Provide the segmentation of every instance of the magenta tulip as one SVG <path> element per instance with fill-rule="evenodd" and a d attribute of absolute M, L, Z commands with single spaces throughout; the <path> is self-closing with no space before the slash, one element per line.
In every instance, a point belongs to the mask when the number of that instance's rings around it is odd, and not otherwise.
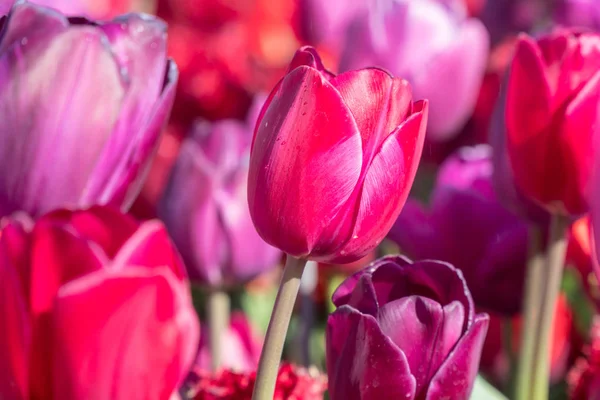
<path fill-rule="evenodd" d="M 350 262 L 361 258 L 380 243 L 400 212 L 413 182 L 422 150 L 427 116 L 427 101 L 413 102 L 409 84 L 378 69 L 367 69 L 349 72 L 336 76 L 325 70 L 316 52 L 311 48 L 302 48 L 296 54 L 287 74 L 272 91 L 257 122 L 250 161 L 248 197 L 252 219 L 257 230 L 264 240 L 296 258 L 305 258 L 331 263 Z"/>
<path fill-rule="evenodd" d="M 136 197 L 172 104 L 177 74 L 176 65 L 166 60 L 166 24 L 149 16 L 130 14 L 106 23 L 93 23 L 81 18 L 69 19 L 56 11 L 29 3 L 17 2 L 4 24 L 0 44 L 0 112 L 2 145 L 0 149 L 0 215 L 7 215 L 20 209 L 35 217 L 59 207 L 83 207 L 95 204 L 111 204 L 127 210 Z"/>
<path fill-rule="evenodd" d="M 487 31 L 479 20 L 467 18 L 464 0 L 382 0 L 376 2 L 350 26 L 340 66 L 341 71 L 372 66 L 380 66 L 409 81 L 416 97 L 429 99 L 431 103 L 428 126 L 429 138 L 435 140 L 447 140 L 458 134 L 474 109 L 486 66 L 489 47 L 489 39 Z"/>
<path fill-rule="evenodd" d="M 487 144 L 474 147 L 462 148 L 441 165 L 431 197 L 429 207 L 423 207 L 417 200 L 409 199 L 388 237 L 398 244 L 402 252 L 415 259 L 439 259 L 449 262 L 462 271 L 477 306 L 496 313 L 513 315 L 521 310 L 528 246 L 528 235 L 527 222 L 503 207 L 498 200 L 492 185 L 492 170 L 491 149 Z"/>
<path fill-rule="evenodd" d="M 281 255 L 280 251 L 264 242 L 254 228 L 248 206 L 247 192 L 248 172 L 248 160 L 252 135 L 251 126 L 230 119 L 214 123 L 202 122 L 197 123 L 190 136 L 183 142 L 180 155 L 172 171 L 169 183 L 159 204 L 159 212 L 183 257 L 191 279 L 215 287 L 229 286 L 246 282 L 260 273 L 275 267 Z"/>
<path fill-rule="evenodd" d="M 468 399 L 476 376 L 489 320 L 487 314 L 476 314 L 471 296 L 461 273 L 449 264 L 438 261 L 422 261 L 414 263 L 400 256 L 389 256 L 381 259 L 346 279 L 333 295 L 333 302 L 338 308 L 328 319 L 326 336 L 327 344 L 327 365 L 330 399 L 335 400 L 399 399 L 406 400 L 464 400 Z"/>
<path fill-rule="evenodd" d="M 139 224 L 130 217 L 106 207 L 96 207 L 83 211 L 60 210 L 44 216 L 35 224 L 22 214 L 5 220 L 0 237 L 0 334 L 0 399 L 168 399 L 177 389 L 186 376 L 195 356 L 198 342 L 199 327 L 180 259 L 161 224 L 155 220 Z"/>
<path fill-rule="evenodd" d="M 504 166 L 504 179 L 513 180 L 517 190 L 550 213 L 554 214 L 579 216 L 589 211 L 590 188 L 594 157 L 593 134 L 597 119 L 597 106 L 600 95 L 600 35 L 566 30 L 558 30 L 536 40 L 526 35 L 520 36 L 509 72 L 505 96 L 499 105 L 504 114 L 495 142 L 500 167 Z"/>

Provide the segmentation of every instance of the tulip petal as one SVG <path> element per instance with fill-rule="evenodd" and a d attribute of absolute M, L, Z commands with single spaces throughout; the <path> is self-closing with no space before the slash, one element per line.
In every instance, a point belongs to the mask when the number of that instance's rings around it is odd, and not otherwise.
<path fill-rule="evenodd" d="M 148 132 L 146 126 L 156 113 L 156 104 L 164 87 L 166 63 L 166 24 L 155 18 L 133 14 L 128 14 L 98 27 L 106 34 L 121 70 L 128 84 L 120 115 L 112 134 L 106 144 L 95 168 L 94 181 L 89 184 L 86 191 L 90 202 L 114 179 L 116 173 L 126 174 L 128 169 L 121 170 L 124 158 L 130 164 L 143 142 L 150 140 L 150 150 L 143 160 L 147 159 L 157 143 L 158 133 Z M 112 198 L 105 198 L 103 202 L 110 202 Z M 145 135 L 151 136 L 148 140 Z"/>
<path fill-rule="evenodd" d="M 6 53 L 11 47 L 30 44 L 36 47 L 36 51 L 43 48 L 44 39 L 53 37 L 64 31 L 68 28 L 69 23 L 66 17 L 55 10 L 50 8 L 42 7 L 37 4 L 21 1 L 13 7 L 8 20 L 4 24 L 0 46 L 0 54 Z"/>
<path fill-rule="evenodd" d="M 313 48 L 309 46 L 304 46 L 297 50 L 292 60 L 289 65 L 288 69 L 288 73 L 300 66 L 307 66 L 315 69 L 326 76 L 330 80 L 336 76 L 330 72 L 325 68 L 319 55 L 317 51 Z"/>
<path fill-rule="evenodd" d="M 170 59 L 167 63 L 166 76 L 162 93 L 152 108 L 152 112 L 149 117 L 135 134 L 135 138 L 130 138 L 131 145 L 135 144 L 134 148 L 130 149 L 127 157 L 120 157 L 118 165 L 109 166 L 99 165 L 96 169 L 95 176 L 100 180 L 89 183 L 87 192 L 89 199 L 95 198 L 95 203 L 120 205 L 121 210 L 126 211 L 130 208 L 140 191 L 150 168 L 150 164 L 159 144 L 159 139 L 170 114 L 174 101 L 176 85 L 178 80 L 178 70 L 176 64 Z M 110 182 L 106 182 L 101 179 L 107 169 L 112 172 Z M 96 198 L 94 194 L 102 191 Z"/>
<path fill-rule="evenodd" d="M 173 169 L 169 183 L 161 200 L 158 207 L 158 212 L 168 228 L 183 257 L 190 278 L 213 285 L 223 283 L 222 265 L 225 261 L 225 256 L 228 252 L 226 245 L 226 237 L 219 219 L 219 211 L 215 196 L 217 188 L 217 178 L 215 174 L 214 167 L 206 158 L 194 140 L 188 139 L 183 143 L 179 157 Z"/>
<path fill-rule="evenodd" d="M 345 104 L 350 110 L 356 121 L 362 140 L 364 163 L 364 167 L 369 165 L 373 154 L 377 151 L 388 136 L 407 118 L 412 108 L 412 93 L 410 85 L 405 80 L 394 78 L 388 73 L 382 70 L 372 68 L 346 72 L 339 75 L 331 80 L 332 85 L 339 91 Z M 370 101 L 364 102 L 366 96 Z"/>
<path fill-rule="evenodd" d="M 157 220 L 151 220 L 141 224 L 139 228 L 123 246 L 113 260 L 112 267 L 116 269 L 122 269 L 131 266 L 138 266 L 146 268 L 157 268 L 168 267 L 179 280 L 184 281 L 186 278 L 185 269 L 178 253 L 171 241 L 169 235 L 161 222 Z"/>
<path fill-rule="evenodd" d="M 0 58 L 0 75 L 10 78 L 0 81 L 0 117 L 3 122 L 1 129 L 0 164 L 4 170 L 10 170 L 11 174 L 3 174 L 0 180 L 0 212 L 4 215 L 14 210 L 25 210 L 35 216 L 59 207 L 78 204 L 85 186 L 92 173 L 104 145 L 110 136 L 118 115 L 124 91 L 117 66 L 102 34 L 92 27 L 76 26 L 54 37 L 40 38 L 38 42 L 21 41 L 19 46 L 13 46 Z"/>
<path fill-rule="evenodd" d="M 130 270 L 112 274 L 103 271 L 72 282 L 64 286 L 59 292 L 53 314 L 53 321 L 56 331 L 62 333 L 54 338 L 55 354 L 53 368 L 53 394 L 56 399 L 110 398 L 115 400 L 136 398 L 153 399 L 166 399 L 176 390 L 186 375 L 195 355 L 199 332 L 198 321 L 189 299 L 184 294 L 183 287 L 167 269 L 141 270 Z"/>
<path fill-rule="evenodd" d="M 0 327 L 0 355 L 0 398 L 7 399 L 24 400 L 29 399 L 29 358 L 31 353 L 32 325 L 28 309 L 27 297 L 23 290 L 23 283 L 19 274 L 19 270 L 25 269 L 26 265 L 20 263 L 14 264 L 20 258 L 21 262 L 25 261 L 22 256 L 15 258 L 15 250 L 20 253 L 19 249 L 14 249 L 6 240 L 4 227 L 2 234 L 2 239 L 0 243 Z"/>
<path fill-rule="evenodd" d="M 361 314 L 347 306 L 342 306 L 329 316 L 327 324 L 326 338 L 327 342 L 327 367 L 329 378 L 329 395 L 332 400 L 357 400 L 364 399 L 387 398 L 411 400 L 415 398 L 416 386 L 415 379 L 410 372 L 406 357 L 398 347 L 387 337 L 383 334 L 374 317 Z"/>
<path fill-rule="evenodd" d="M 362 160 L 361 138 L 354 119 L 335 88 L 320 74 L 314 69 L 300 66 L 287 75 L 272 98 L 256 131 L 250 164 L 248 195 L 251 214 L 258 232 L 267 242 L 293 256 L 300 257 L 310 253 L 323 229 L 342 208 L 354 190 L 361 172 Z"/>
<path fill-rule="evenodd" d="M 132 216 L 122 213 L 113 207 L 105 206 L 94 206 L 85 210 L 58 210 L 45 215 L 39 220 L 39 223 L 56 223 L 71 226 L 82 237 L 101 247 L 104 252 L 109 259 L 113 259 L 123 245 L 133 234 L 138 229 L 139 224 Z"/>
<path fill-rule="evenodd" d="M 338 256 L 332 262 L 352 261 L 345 257 L 347 253 L 354 259 L 358 256 L 362 256 L 377 246 L 389 231 L 399 215 L 406 200 L 415 177 L 423 146 L 426 131 L 427 111 L 427 102 L 419 102 L 414 105 L 415 113 L 410 117 L 388 137 L 374 158 L 366 173 L 352 237 L 340 251 Z M 375 214 L 372 210 L 379 210 Z"/>
<path fill-rule="evenodd" d="M 457 344 L 454 349 L 432 379 L 427 394 L 426 400 L 438 400 L 446 398 L 463 399 L 468 399 L 478 370 L 481 353 L 489 322 L 489 317 L 485 314 L 479 314 L 475 319 L 473 324 Z"/>
<path fill-rule="evenodd" d="M 438 238 L 438 233 L 435 228 L 435 225 L 428 211 L 417 201 L 409 198 L 387 236 L 400 247 L 400 252 L 414 259 L 423 259 L 427 258 L 436 259 L 444 259 L 436 255 L 441 254 L 439 246 L 441 242 Z"/>

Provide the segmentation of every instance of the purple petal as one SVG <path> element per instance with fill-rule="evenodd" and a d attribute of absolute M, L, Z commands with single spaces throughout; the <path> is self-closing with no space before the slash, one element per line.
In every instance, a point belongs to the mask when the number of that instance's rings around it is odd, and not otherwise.
<path fill-rule="evenodd" d="M 329 379 L 329 395 L 332 400 L 354 400 L 380 398 L 387 398 L 413 400 L 415 396 L 416 385 L 415 378 L 411 375 L 405 355 L 390 339 L 383 334 L 374 317 L 361 314 L 347 306 L 342 306 L 328 317 L 326 336 L 327 348 L 327 368 Z"/>
<path fill-rule="evenodd" d="M 64 206 L 80 204 L 82 195 L 116 123 L 124 96 L 124 90 L 116 64 L 103 34 L 93 27 L 74 27 L 54 37 L 42 38 L 37 41 L 23 41 L 7 50 L 0 60 L 0 73 L 7 78 L 0 81 L 0 115 L 4 122 L 0 131 L 3 141 L 0 147 L 0 163 L 4 169 L 12 172 L 0 177 L 0 213 L 5 214 L 16 209 L 21 209 L 35 215 Z"/>
<path fill-rule="evenodd" d="M 478 314 L 473 324 L 453 350 L 431 381 L 427 394 L 426 400 L 440 400 L 449 398 L 458 399 L 468 399 L 478 370 L 481 353 L 489 322 L 489 317 L 485 314 Z"/>

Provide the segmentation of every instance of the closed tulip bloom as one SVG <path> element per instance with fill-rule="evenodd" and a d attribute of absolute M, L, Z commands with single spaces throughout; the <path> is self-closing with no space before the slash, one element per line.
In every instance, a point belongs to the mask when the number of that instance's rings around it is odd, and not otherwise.
<path fill-rule="evenodd" d="M 81 18 L 70 19 L 56 11 L 29 3 L 17 2 L 5 22 L 0 40 L 0 118 L 3 122 L 1 128 L 0 165 L 4 171 L 0 176 L 0 215 L 7 215 L 16 210 L 22 210 L 36 217 L 48 211 L 65 206 L 86 206 L 94 204 L 112 204 L 126 210 L 136 197 L 172 104 L 177 73 L 175 65 L 166 59 L 166 24 L 149 16 L 130 14 L 106 23 L 93 23 Z"/>
<path fill-rule="evenodd" d="M 485 314 L 476 314 L 471 296 L 461 273 L 449 264 L 432 260 L 415 262 L 399 256 L 387 256 L 346 279 L 333 295 L 332 300 L 338 308 L 328 319 L 326 335 L 327 345 L 327 367 L 329 382 L 329 393 L 332 400 L 376 399 L 433 400 L 468 400 L 477 372 L 483 343 L 490 318 Z"/>
<path fill-rule="evenodd" d="M 527 222 L 502 206 L 493 190 L 491 148 L 485 144 L 475 147 L 461 148 L 441 165 L 430 200 L 429 206 L 425 207 L 416 200 L 410 198 L 388 236 L 398 244 L 402 252 L 415 259 L 438 259 L 448 261 L 462 271 L 471 291 L 476 305 L 490 311 L 506 315 L 513 315 L 521 310 L 528 248 L 528 235 Z M 469 243 L 469 251 L 464 251 L 464 243 Z"/>
<path fill-rule="evenodd" d="M 428 125 L 429 138 L 435 140 L 448 140 L 455 136 L 467 121 L 474 109 L 485 70 L 489 48 L 489 38 L 486 30 L 479 20 L 467 17 L 464 0 L 381 0 L 376 2 L 353 23 L 349 30 L 340 66 L 341 71 L 372 66 L 380 66 L 409 81 L 416 97 L 429 99 L 431 106 Z"/>
<path fill-rule="evenodd" d="M 553 214 L 568 215 L 581 215 L 589 210 L 588 197 L 594 157 L 593 132 L 597 118 L 597 105 L 600 93 L 600 36 L 593 33 L 580 33 L 573 31 L 559 30 L 536 41 L 525 35 L 520 36 L 514 58 L 509 71 L 505 107 L 506 152 L 516 186 L 522 193 Z"/>
<path fill-rule="evenodd" d="M 195 356 L 199 337 L 199 327 L 181 261 L 161 224 L 155 220 L 139 224 L 130 217 L 105 206 L 82 211 L 59 210 L 44 216 L 35 224 L 27 217 L 19 214 L 4 220 L 0 238 L 0 329 L 0 399 L 167 399 L 176 391 L 187 374 Z"/>
<path fill-rule="evenodd" d="M 159 212 L 184 259 L 190 279 L 216 287 L 240 284 L 275 266 L 280 257 L 280 251 L 264 242 L 254 228 L 248 206 L 247 190 L 248 174 L 248 160 L 252 135 L 250 126 L 231 119 L 214 123 L 200 122 L 195 126 L 190 136 L 183 142 L 180 154 L 172 172 L 167 187 L 159 204 Z"/>
<path fill-rule="evenodd" d="M 267 100 L 257 123 L 251 152 L 248 191 L 250 212 L 258 233 L 269 243 L 295 257 L 331 263 L 351 262 L 361 258 L 381 242 L 401 210 L 413 182 L 422 150 L 427 116 L 427 101 L 413 102 L 409 83 L 376 68 L 352 71 L 336 76 L 325 70 L 316 52 L 311 48 L 302 48 L 296 54 L 285 77 L 278 83 Z"/>

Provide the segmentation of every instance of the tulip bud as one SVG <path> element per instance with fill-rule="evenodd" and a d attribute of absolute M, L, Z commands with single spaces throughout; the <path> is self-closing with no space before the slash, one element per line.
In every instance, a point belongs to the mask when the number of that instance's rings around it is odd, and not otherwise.
<path fill-rule="evenodd" d="M 169 183 L 159 204 L 159 212 L 183 257 L 191 279 L 213 286 L 224 286 L 242 283 L 271 268 L 275 267 L 281 252 L 263 241 L 252 224 L 247 198 L 248 164 L 251 136 L 251 127 L 231 119 L 214 123 L 200 122 L 196 124 L 192 133 L 183 143 L 179 157 L 172 171 Z"/>
<path fill-rule="evenodd" d="M 498 147 L 497 152 L 506 151 L 510 167 L 517 189 L 551 213 L 563 215 L 579 215 L 589 211 L 588 195 L 594 157 L 593 134 L 597 119 L 597 106 L 600 95 L 600 36 L 593 33 L 580 33 L 573 31 L 559 30 L 536 41 L 525 35 L 520 36 L 509 72 L 505 105 L 504 125 L 506 149 Z"/>
<path fill-rule="evenodd" d="M 106 23 L 93 23 L 81 18 L 70 19 L 53 10 L 25 2 L 17 2 L 5 22 L 0 40 L 0 60 L 4 69 L 0 83 L 0 117 L 3 122 L 0 128 L 0 165 L 4 173 L 0 174 L 0 216 L 21 210 L 35 217 L 54 209 L 67 206 L 88 206 L 94 204 L 112 204 L 127 210 L 136 197 L 172 104 L 177 74 L 176 65 L 166 60 L 166 24 L 149 16 L 130 14 Z"/>
<path fill-rule="evenodd" d="M 408 400 L 425 399 L 468 399 L 477 373 L 483 343 L 490 318 L 485 314 L 476 314 L 471 296 L 461 273 L 449 264 L 438 261 L 423 261 L 414 263 L 400 256 L 390 256 L 381 259 L 345 280 L 333 295 L 332 300 L 338 308 L 328 319 L 326 337 L 329 392 L 331 400 L 343 400 L 388 398 Z"/>
<path fill-rule="evenodd" d="M 44 216 L 35 224 L 22 214 L 4 220 L 0 236 L 0 327 L 0 399 L 30 399 L 34 398 L 71 399 L 97 398 L 108 399 L 168 399 L 184 380 L 194 359 L 199 337 L 198 322 L 181 262 L 162 225 L 156 220 L 139 224 L 130 217 L 106 207 L 96 207 L 83 211 L 60 210 Z"/>
<path fill-rule="evenodd" d="M 296 54 L 285 77 L 278 83 L 267 100 L 257 123 L 252 148 L 248 186 L 248 197 L 252 219 L 258 232 L 265 241 L 293 256 L 331 263 L 348 262 L 361 258 L 380 243 L 400 212 L 413 182 L 422 150 L 427 116 L 427 101 L 413 102 L 409 84 L 378 69 L 367 69 L 349 72 L 336 76 L 325 70 L 316 52 L 310 48 L 302 48 Z"/>
<path fill-rule="evenodd" d="M 471 291 L 476 305 L 490 311 L 506 315 L 513 315 L 521 310 L 528 248 L 528 231 L 526 221 L 504 208 L 499 202 L 493 189 L 491 149 L 487 144 L 474 147 L 463 147 L 441 165 L 431 197 L 429 207 L 425 208 L 415 200 L 409 199 L 388 237 L 398 244 L 402 252 L 416 259 L 439 259 L 449 262 L 462 271 Z M 464 243 L 469 243 L 466 250 Z"/>
<path fill-rule="evenodd" d="M 479 20 L 467 17 L 463 0 L 380 0 L 373 3 L 350 27 L 340 65 L 341 71 L 372 66 L 380 66 L 410 81 L 416 98 L 427 98 L 431 103 L 428 126 L 428 139 L 449 140 L 459 133 L 474 109 L 485 70 L 489 48 L 489 38 L 486 29 Z"/>

